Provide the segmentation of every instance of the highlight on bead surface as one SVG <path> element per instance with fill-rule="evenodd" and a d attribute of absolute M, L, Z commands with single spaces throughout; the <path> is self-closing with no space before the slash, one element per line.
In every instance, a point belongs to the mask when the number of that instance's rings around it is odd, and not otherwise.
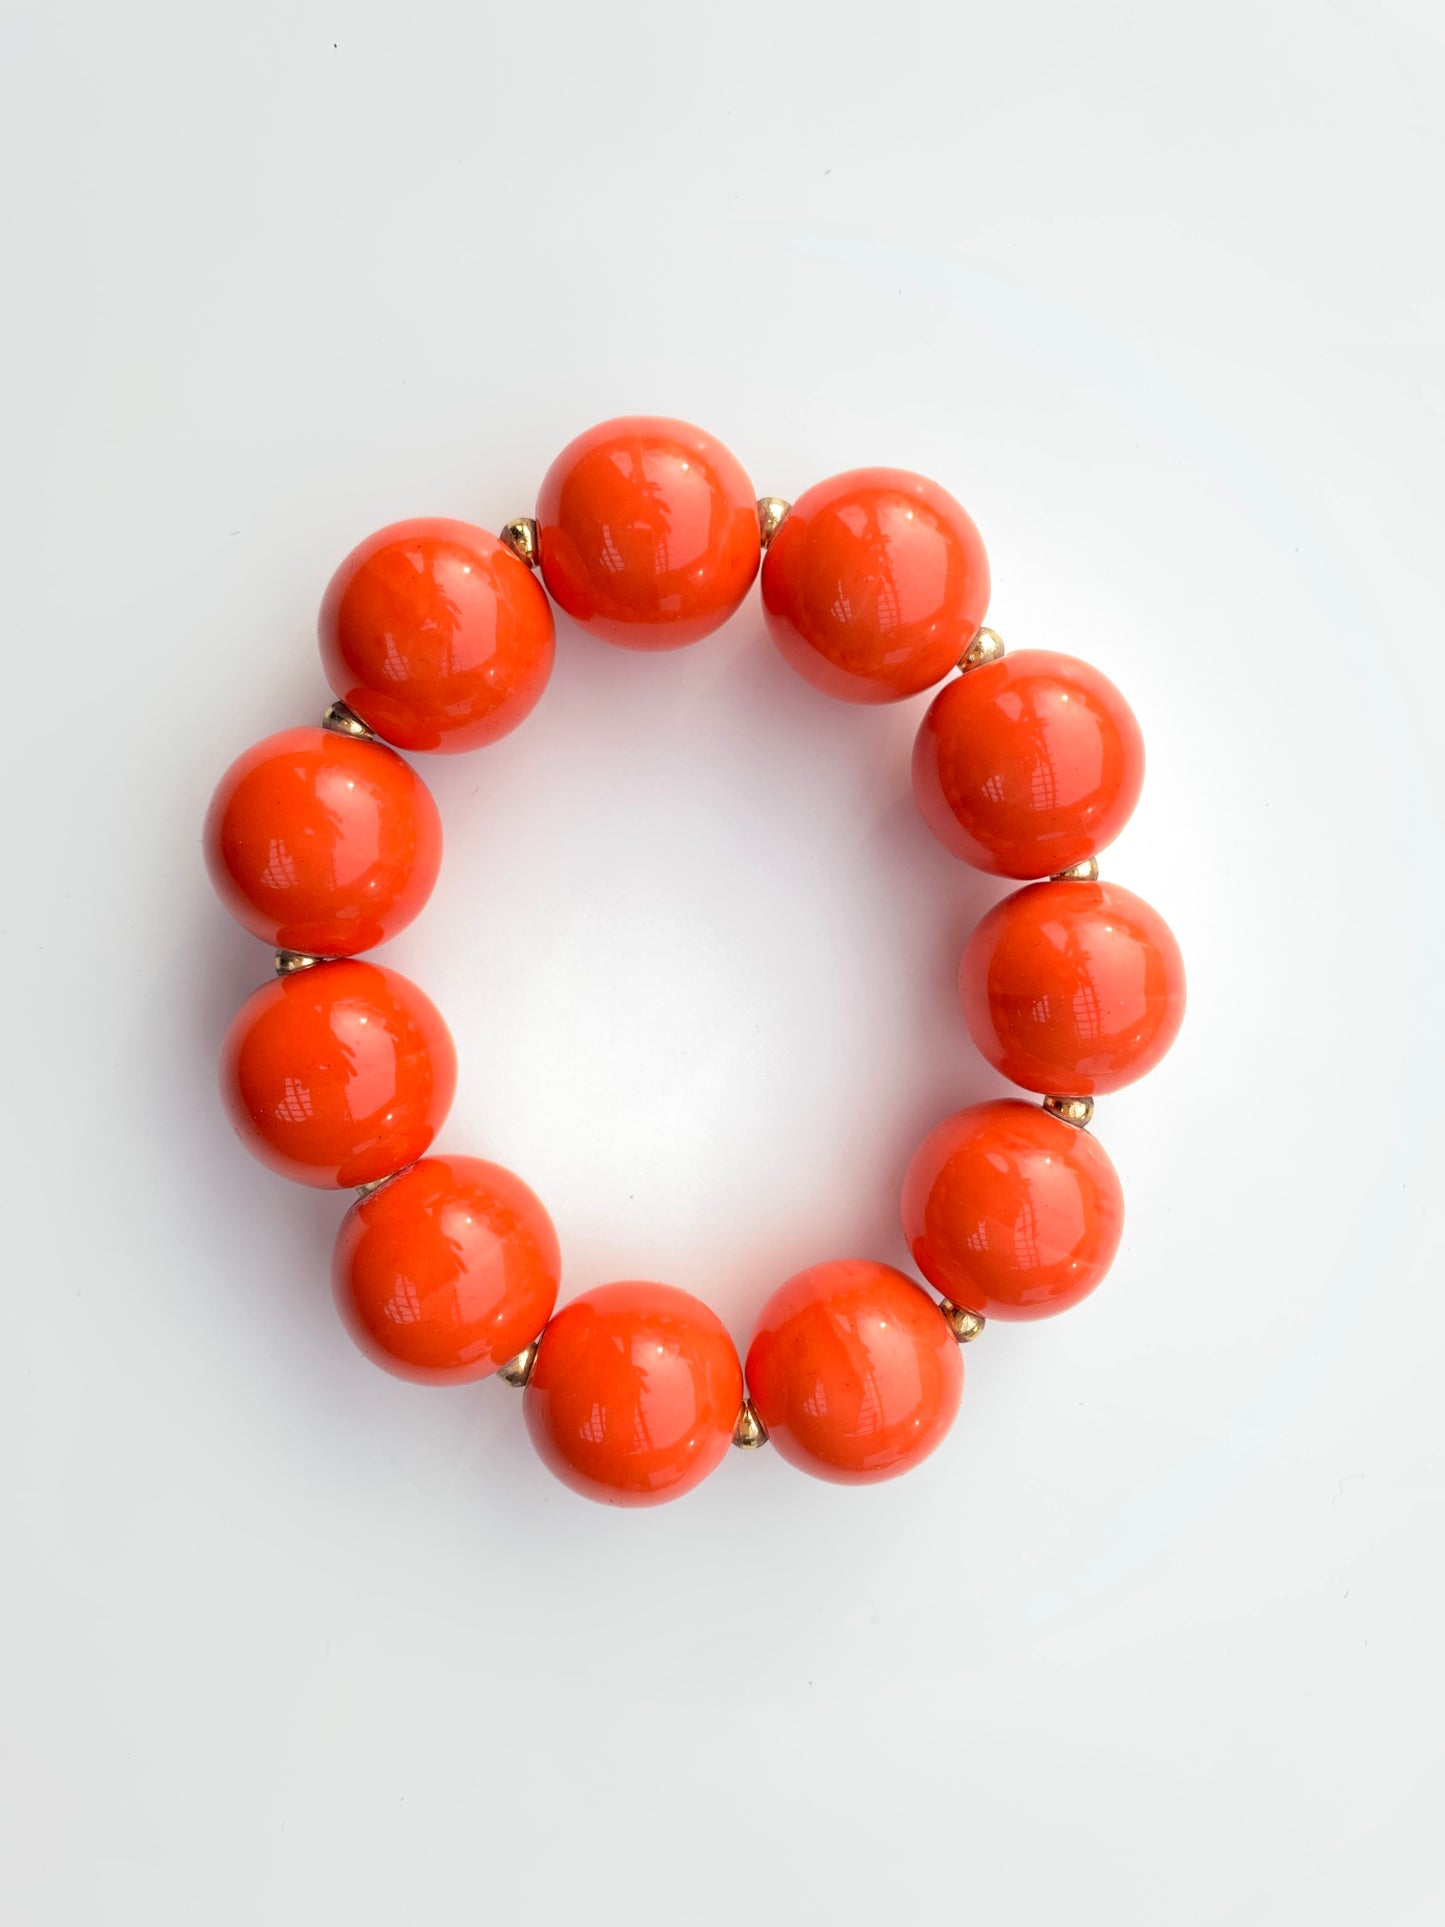
<path fill-rule="evenodd" d="M 440 819 L 429 790 L 402 757 L 379 743 L 310 726 L 287 729 L 258 742 L 234 761 L 217 786 L 205 823 L 202 848 L 213 885 L 224 906 L 251 934 L 280 949 L 309 956 L 350 956 L 375 946 L 403 930 L 426 904 L 439 872 L 443 842 Z"/>
<path fill-rule="evenodd" d="M 693 643 L 715 631 L 738 607 L 757 573 L 762 543 L 755 493 L 745 470 L 729 450 L 705 431 L 673 418 L 630 416 L 601 423 L 572 441 L 553 462 L 540 488 L 536 510 L 541 575 L 550 594 L 571 619 L 607 642 L 638 650 L 666 650 Z"/>
<path fill-rule="evenodd" d="M 916 737 L 912 768 L 913 793 L 925 822 L 943 845 L 975 869 L 1023 880 L 1050 876 L 1091 859 L 1120 833 L 1137 803 L 1144 775 L 1144 744 L 1132 713 L 1114 685 L 1086 663 L 1049 651 L 1027 649 L 979 666 L 945 686 L 929 705 Z"/>
<path fill-rule="evenodd" d="M 775 1448 L 784 1459 L 819 1478 L 838 1483 L 870 1483 L 897 1476 L 934 1451 L 957 1416 L 964 1371 L 956 1338 L 931 1297 L 909 1277 L 884 1263 L 847 1259 L 816 1265 L 785 1282 L 763 1306 L 747 1351 L 747 1390 Z"/>
<path fill-rule="evenodd" d="M 983 539 L 964 509 L 939 485 L 904 469 L 866 468 L 843 473 L 813 486 L 796 499 L 769 546 L 762 568 L 762 598 L 769 633 L 784 659 L 805 679 L 829 695 L 856 703 L 884 703 L 917 694 L 951 672 L 979 630 L 991 590 Z"/>
<path fill-rule="evenodd" d="M 705 1304 L 675 1286 L 643 1281 L 625 1281 L 589 1289 L 565 1305 L 545 1328 L 523 1397 L 527 1428 L 541 1459 L 562 1482 L 584 1496 L 619 1506 L 648 1506 L 679 1497 L 696 1487 L 728 1454 L 744 1395 L 741 1365 L 725 1327 Z"/>
<path fill-rule="evenodd" d="M 1123 1225 L 1123 1196 L 1111 1161 L 1096 1139 L 1024 1101 L 1006 1098 L 973 1105 L 940 1122 L 924 1139 L 910 1162 L 902 1190 L 901 1221 L 910 1256 L 926 1279 L 955 1306 L 989 1319 L 1026 1320 L 1057 1313 L 1079 1302 L 1101 1282 L 1117 1252 Z"/>
<path fill-rule="evenodd" d="M 461 1383 L 483 1378 L 501 1369 L 540 1334 L 554 1308 L 561 1274 L 556 1231 L 539 1200 L 517 1175 L 482 1158 L 426 1156 L 352 1205 L 338 1232 L 333 1258 L 333 1286 L 338 1308 L 351 1335 L 368 1357 L 397 1376 L 423 1383 Z"/>
<path fill-rule="evenodd" d="M 428 998 L 399 971 L 347 958 L 324 962 L 273 980 L 253 993 L 232 1022 L 222 1049 L 221 1090 L 233 1127 L 249 1151 L 278 1174 L 317 1188 L 352 1188 L 395 1173 L 427 1152 L 450 1107 L 456 1080 L 456 1054 L 445 1024 Z"/>
<path fill-rule="evenodd" d="M 546 596 L 532 572 L 505 541 L 472 524 L 443 518 L 418 518 L 384 527 L 360 544 L 340 564 L 325 593 L 317 626 L 323 665 L 332 687 L 354 715 L 388 742 L 412 751 L 462 752 L 490 744 L 513 729 L 533 710 L 549 680 L 555 653 L 553 616 Z"/>

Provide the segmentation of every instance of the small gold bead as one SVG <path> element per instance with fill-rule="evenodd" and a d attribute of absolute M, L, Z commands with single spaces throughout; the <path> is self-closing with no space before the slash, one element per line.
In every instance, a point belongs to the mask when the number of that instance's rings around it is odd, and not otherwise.
<path fill-rule="evenodd" d="M 1002 638 L 990 628 L 981 627 L 972 642 L 958 662 L 959 670 L 965 672 L 1002 658 L 1006 652 Z"/>
<path fill-rule="evenodd" d="M 284 977 L 315 966 L 327 960 L 317 956 L 285 949 L 277 949 L 274 954 L 274 967 L 276 975 Z"/>
<path fill-rule="evenodd" d="M 732 1445 L 747 1450 L 758 1449 L 768 1442 L 767 1430 L 750 1398 L 745 1397 L 736 1422 L 732 1437 Z"/>
<path fill-rule="evenodd" d="M 507 522 L 500 532 L 500 539 L 514 554 L 530 568 L 536 569 L 539 559 L 539 542 L 538 527 L 534 518 L 518 517 Z"/>
<path fill-rule="evenodd" d="M 354 1187 L 359 1197 L 367 1197 L 400 1176 L 404 1170 L 411 1169 L 409 1165 L 403 1167 L 376 1180 L 366 1182 Z"/>
<path fill-rule="evenodd" d="M 366 740 L 377 741 L 376 733 L 344 702 L 339 700 L 329 706 L 323 716 L 323 727 L 334 732 Z"/>
<path fill-rule="evenodd" d="M 540 1337 L 532 1341 L 498 1370 L 496 1375 L 510 1385 L 517 1388 L 525 1388 L 530 1378 L 539 1350 Z"/>
<path fill-rule="evenodd" d="M 1099 876 L 1099 866 L 1096 858 L 1091 857 L 1051 876 L 1050 880 L 1059 881 L 1097 881 Z"/>
<path fill-rule="evenodd" d="M 984 1329 L 985 1318 L 959 1307 L 942 1297 L 939 1301 L 939 1309 L 958 1343 L 969 1343 L 978 1337 Z"/>
<path fill-rule="evenodd" d="M 1049 1095 L 1043 1098 L 1042 1107 L 1047 1113 L 1080 1129 L 1087 1128 L 1094 1114 L 1094 1103 L 1091 1097 Z"/>
<path fill-rule="evenodd" d="M 756 506 L 758 516 L 762 549 L 765 553 L 791 509 L 791 504 L 782 498 L 771 496 L 758 498 Z"/>

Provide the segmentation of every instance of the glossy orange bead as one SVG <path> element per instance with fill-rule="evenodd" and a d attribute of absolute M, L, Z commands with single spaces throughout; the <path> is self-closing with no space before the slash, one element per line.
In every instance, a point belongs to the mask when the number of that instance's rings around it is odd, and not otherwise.
<path fill-rule="evenodd" d="M 744 469 L 724 446 L 699 428 L 668 418 L 635 416 L 606 421 L 573 440 L 554 461 L 541 486 L 536 507 L 542 576 L 552 597 L 573 620 L 611 643 L 639 650 L 666 650 L 692 643 L 719 627 L 737 609 L 759 568 L 760 537 L 754 490 Z"/>
<path fill-rule="evenodd" d="M 912 778 L 917 805 L 933 834 L 952 852 L 983 872 L 1023 879 L 1049 876 L 1095 856 L 1119 834 L 1137 803 L 1144 775 L 1144 743 L 1133 714 L 1114 685 L 1089 665 L 1052 651 L 1023 651 L 971 669 L 938 693 L 923 719 L 914 747 Z"/>
<path fill-rule="evenodd" d="M 442 846 L 441 822 L 429 791 L 407 764 L 387 747 L 318 727 L 297 727 L 268 737 L 239 756 L 220 781 L 207 816 L 202 844 L 212 883 L 226 909 L 252 934 L 275 946 L 322 956 L 350 955 L 373 947 L 404 929 L 424 906 L 438 876 Z"/>
<path fill-rule="evenodd" d="M 969 1031 L 984 1057 L 1007 1078 L 1028 1090 L 1061 1095 L 1095 1095 L 1121 1089 L 1151 1069 L 1167 1051 L 1182 1022 L 1185 1003 L 1184 969 L 1178 946 L 1165 921 L 1144 901 L 1118 885 L 1067 880 L 1035 883 L 1004 899 L 983 917 L 965 948 L 959 972 L 960 997 Z"/>
<path fill-rule="evenodd" d="M 979 532 L 963 508 L 937 484 L 903 469 L 867 468 L 842 473 L 807 490 L 794 503 L 768 549 L 762 571 L 762 596 L 769 633 L 785 659 L 801 676 L 831 696 L 858 703 L 883 703 L 917 694 L 949 673 L 973 641 L 987 609 L 990 585 L 986 553 Z"/>
<path fill-rule="evenodd" d="M 963 1371 L 958 1344 L 932 1298 L 903 1273 L 875 1261 L 850 1260 L 819 1264 L 793 1277 L 773 1294 L 761 1312 L 747 1353 L 746 1380 L 751 1398 L 781 1456 L 810 1474 L 837 1483 L 869 1483 L 893 1477 L 911 1468 L 935 1449 L 955 1419 L 962 1393 Z"/>
<path fill-rule="evenodd" d="M 514 729 L 538 702 L 551 673 L 555 650 L 553 617 L 546 596 L 529 568 L 498 538 L 465 522 L 424 517 L 393 524 L 368 537 L 344 559 L 325 592 L 317 628 L 324 668 L 331 686 L 359 717 L 388 741 L 408 750 L 461 752 L 489 744 Z"/>
<path fill-rule="evenodd" d="M 1027 1102 L 1008 1099 L 976 1104 L 942 1121 L 924 1140 L 910 1163 L 902 1191 L 902 1227 L 914 1262 L 933 1286 L 953 1303 L 986 1318 L 1027 1321 L 1067 1309 L 1096 1288 L 1116 1254 L 1123 1227 L 1123 1196 L 1112 1162 L 1095 1137 Z"/>
<path fill-rule="evenodd" d="M 221 1086 L 231 1121 L 243 1143 L 260 1161 L 287 1178 L 319 1188 L 349 1188 L 384 1178 L 423 1156 L 448 1112 L 455 1089 L 456 1057 L 450 1034 L 435 1007 L 413 983 L 394 970 L 356 960 L 338 960 L 309 967 L 264 985 L 247 1000 L 231 1024 L 222 1051 Z"/>
<path fill-rule="evenodd" d="M 353 1205 L 339 1229 L 333 1256 L 333 1288 L 343 1320 L 359 1347 L 378 1364 L 402 1378 L 425 1383 L 461 1383 L 495 1372 L 536 1338 L 553 1312 L 561 1273 L 557 1234 L 540 1201 L 516 1175 L 496 1164 L 470 1157 L 426 1157 Z"/>
<path fill-rule="evenodd" d="M 669 1285 L 634 1281 L 597 1286 L 565 1305 L 546 1328 L 524 1396 L 525 1423 L 540 1457 L 560 1480 L 582 1495 L 614 1505 L 643 1506 L 678 1498 L 696 1486 L 726 1455 L 743 1401 L 742 1371 L 732 1339 L 716 1316 L 696 1298 Z"/>

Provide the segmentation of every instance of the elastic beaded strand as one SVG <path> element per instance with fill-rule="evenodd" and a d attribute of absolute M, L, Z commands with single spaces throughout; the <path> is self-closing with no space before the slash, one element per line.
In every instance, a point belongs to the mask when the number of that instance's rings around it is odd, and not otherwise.
<path fill-rule="evenodd" d="M 900 469 L 857 469 L 813 485 L 795 500 L 755 494 L 737 458 L 704 431 L 668 418 L 622 417 L 577 436 L 546 472 L 534 514 L 512 517 L 497 534 L 438 518 L 393 524 L 361 542 L 331 578 L 318 624 L 323 660 L 336 693 L 320 729 L 356 749 L 313 752 L 297 730 L 238 759 L 252 787 L 224 821 L 232 841 L 208 862 L 226 908 L 272 944 L 274 975 L 231 1025 L 222 1084 L 237 1132 L 255 1155 L 295 1181 L 356 1192 L 337 1235 L 332 1276 L 343 1321 L 363 1352 L 397 1375 L 435 1384 L 495 1376 L 521 1393 L 526 1426 L 545 1464 L 573 1490 L 615 1505 L 651 1505 L 691 1491 L 734 1448 L 762 1448 L 814 1476 L 847 1484 L 891 1478 L 933 1452 L 950 1427 L 964 1386 L 961 1353 L 992 1321 L 1053 1315 L 1096 1289 L 1118 1248 L 1124 1207 L 1113 1165 L 1090 1132 L 1095 1095 L 1133 1081 L 1168 1049 L 1184 1012 L 1183 968 L 1171 933 L 1149 905 L 1100 879 L 1098 854 L 1131 811 L 1142 779 L 1142 741 L 1122 696 L 1089 665 L 1042 650 L 1009 655 L 986 614 L 990 576 L 981 537 L 963 508 L 934 482 Z M 910 1163 L 902 1197 L 903 1236 L 933 1293 L 890 1265 L 859 1258 L 812 1266 L 772 1292 L 742 1358 L 711 1311 L 677 1287 L 637 1281 L 590 1288 L 556 1309 L 561 1260 L 549 1217 L 521 1179 L 497 1164 L 432 1152 L 456 1079 L 450 1034 L 419 989 L 360 956 L 423 906 L 440 852 L 428 792 L 399 753 L 479 748 L 517 725 L 541 696 L 553 663 L 552 601 L 604 642 L 641 650 L 692 645 L 730 617 L 757 575 L 767 629 L 787 663 L 828 698 L 885 704 L 938 685 L 914 747 L 913 789 L 928 828 L 963 862 L 1023 884 L 979 921 L 959 966 L 964 1017 L 987 1059 L 1027 1094 L 968 1106 L 929 1132 Z M 417 824 L 415 848 L 394 836 L 362 899 L 324 841 L 347 827 L 326 789 L 336 759 L 348 759 L 349 810 L 364 777 L 388 823 Z M 374 1110 L 353 1115 L 348 1068 L 364 1056 Z M 1067 971 L 1057 960 L 1058 928 L 1071 932 Z"/>

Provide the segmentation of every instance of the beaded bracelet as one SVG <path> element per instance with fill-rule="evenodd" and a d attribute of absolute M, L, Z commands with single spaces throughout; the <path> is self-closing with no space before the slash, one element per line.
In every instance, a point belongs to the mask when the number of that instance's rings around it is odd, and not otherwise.
<path fill-rule="evenodd" d="M 574 1491 L 617 1505 L 651 1505 L 690 1491 L 736 1446 L 772 1444 L 797 1467 L 833 1482 L 868 1483 L 904 1472 L 939 1445 L 962 1398 L 961 1352 L 989 1318 L 1026 1320 L 1065 1310 L 1099 1284 L 1122 1236 L 1122 1193 L 1111 1161 L 1088 1131 L 1095 1096 L 1127 1085 L 1159 1061 L 1183 1020 L 1184 968 L 1172 933 L 1150 905 L 1098 877 L 1097 854 L 1124 826 L 1142 789 L 1143 745 L 1133 714 L 1112 684 L 1085 663 L 1045 650 L 1012 653 L 984 626 L 990 575 L 978 529 L 942 487 L 904 470 L 860 468 L 815 485 L 795 503 L 756 495 L 739 462 L 713 438 L 678 420 L 635 417 L 606 422 L 571 442 L 545 475 L 534 517 L 511 521 L 498 537 L 460 521 L 421 519 L 382 528 L 345 558 L 326 591 L 318 623 L 323 666 L 337 697 L 320 726 L 288 729 L 248 749 L 221 779 L 205 824 L 206 863 L 223 904 L 246 929 L 275 947 L 275 976 L 242 1006 L 222 1048 L 222 1092 L 236 1133 L 259 1160 L 298 1183 L 359 1191 L 336 1237 L 332 1282 L 344 1322 L 363 1352 L 403 1379 L 457 1384 L 495 1373 L 524 1392 L 526 1426 L 545 1464 Z M 627 649 L 668 650 L 699 641 L 735 612 L 759 571 L 767 630 L 790 667 L 829 696 L 863 704 L 902 700 L 961 670 L 928 707 L 916 739 L 911 782 L 924 823 L 963 862 L 1026 885 L 986 913 L 964 949 L 958 981 L 966 1027 L 990 1065 L 1041 1100 L 974 1103 L 931 1130 L 907 1167 L 902 1225 L 912 1259 L 939 1299 L 895 1267 L 863 1258 L 818 1264 L 785 1282 L 764 1305 L 742 1365 L 726 1328 L 703 1303 L 676 1287 L 637 1280 L 589 1288 L 556 1312 L 559 1241 L 537 1196 L 506 1168 L 472 1157 L 427 1155 L 455 1093 L 456 1053 L 442 1017 L 417 987 L 395 970 L 357 959 L 419 913 L 438 875 L 442 832 L 432 795 L 397 750 L 455 752 L 487 745 L 518 725 L 540 698 L 554 663 L 552 600 L 581 628 Z"/>

